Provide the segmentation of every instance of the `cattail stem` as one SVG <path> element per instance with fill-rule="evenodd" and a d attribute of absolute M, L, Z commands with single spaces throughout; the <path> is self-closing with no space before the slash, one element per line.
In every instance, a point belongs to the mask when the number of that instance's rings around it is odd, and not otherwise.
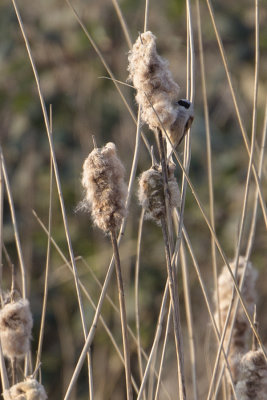
<path fill-rule="evenodd" d="M 141 349 L 140 327 L 139 304 L 139 281 L 140 259 L 141 243 L 143 228 L 144 215 L 145 213 L 144 208 L 142 208 L 139 224 L 137 243 L 137 249 L 135 269 L 135 314 L 136 328 L 137 350 L 138 364 L 140 379 L 141 382 L 143 378 L 143 369 Z M 146 399 L 145 391 L 143 395 L 143 400 L 147 400 Z"/>
<path fill-rule="evenodd" d="M 123 281 L 122 277 L 120 260 L 117 241 L 116 235 L 114 230 L 111 230 L 110 233 L 114 256 L 115 265 L 117 280 L 118 289 L 119 295 L 119 299 L 121 319 L 121 327 L 122 331 L 123 345 L 125 364 L 126 386 L 127 396 L 127 400 L 132 400 L 133 398 L 131 379 L 130 356 L 130 351 L 128 337 L 127 327 L 126 310 L 124 292 Z"/>
<path fill-rule="evenodd" d="M 6 368 L 3 354 L 2 349 L 1 340 L 0 343 L 0 367 L 1 377 L 2 389 L 5 390 L 9 389 L 9 383 Z"/>
<path fill-rule="evenodd" d="M 168 340 L 168 336 L 170 328 L 171 316 L 172 312 L 171 303 L 170 301 L 169 307 L 166 325 L 164 341 L 163 344 L 161 357 L 159 369 L 157 383 L 154 400 L 158 400 L 159 396 L 160 387 L 161 383 L 161 379 L 162 375 L 164 358 L 166 350 L 166 348 Z"/>
<path fill-rule="evenodd" d="M 177 358 L 178 370 L 179 392 L 179 396 L 180 400 L 186 400 L 186 393 L 184 371 L 184 364 L 182 348 L 183 348 L 180 321 L 179 305 L 177 293 L 175 289 L 174 279 L 174 274 L 170 256 L 169 246 L 167 245 L 168 241 L 167 236 L 167 227 L 164 217 L 161 220 L 165 249 L 168 277 L 169 289 L 172 307 L 173 315 L 174 332 Z"/>
<path fill-rule="evenodd" d="M 16 363 L 16 358 L 15 358 L 11 360 L 12 368 L 12 386 L 16 384 L 17 382 L 16 366 L 17 362 Z"/>
<path fill-rule="evenodd" d="M 252 334 L 252 351 L 257 351 L 258 349 L 258 343 L 256 338 L 253 332 Z M 254 309 L 253 322 L 256 330 L 258 330 L 257 312 L 257 308 L 256 305 L 254 305 Z"/>
<path fill-rule="evenodd" d="M 1 163 L 0 164 L 0 296 L 1 304 L 3 304 L 2 293 L 2 254 L 3 236 L 3 198 L 4 184 L 2 168 Z M 1 146 L 0 148 L 0 153 L 1 151 Z"/>
<path fill-rule="evenodd" d="M 162 230 L 164 241 L 167 269 L 171 302 L 172 303 L 173 315 L 174 330 L 176 349 L 177 354 L 178 374 L 180 400 L 186 400 L 186 393 L 184 371 L 184 364 L 182 348 L 182 338 L 180 322 L 179 302 L 178 295 L 178 291 L 176 286 L 175 271 L 171 262 L 170 247 L 168 236 L 168 227 L 166 223 L 166 219 L 168 222 L 169 206 L 168 208 L 169 203 L 168 200 L 169 196 L 168 189 L 168 181 L 167 166 L 163 139 L 161 130 L 158 128 L 158 135 L 159 149 L 162 168 L 162 172 L 164 188 L 164 193 L 166 214 L 165 214 L 167 218 L 162 217 L 161 220 Z"/>

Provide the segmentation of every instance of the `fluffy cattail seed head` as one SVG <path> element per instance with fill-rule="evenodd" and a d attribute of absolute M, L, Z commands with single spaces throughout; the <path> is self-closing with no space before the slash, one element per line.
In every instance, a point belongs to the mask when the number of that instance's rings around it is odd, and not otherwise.
<path fill-rule="evenodd" d="M 149 30 L 139 36 L 132 48 L 129 54 L 129 77 L 137 91 L 136 100 L 142 107 L 142 119 L 148 124 L 151 129 L 155 129 L 160 126 L 159 118 L 165 130 L 170 127 L 174 122 L 176 118 L 177 107 L 174 103 L 178 101 L 179 87 L 174 81 L 168 67 L 168 62 L 158 55 L 156 48 L 156 38 Z"/>
<path fill-rule="evenodd" d="M 249 323 L 242 306 L 239 304 L 234 325 L 228 360 L 234 380 L 236 382 L 238 371 L 238 367 L 240 356 L 248 350 L 249 343 L 248 342 L 250 331 Z M 228 308 L 232 299 L 233 281 L 228 270 L 227 266 L 224 266 L 218 280 L 218 289 L 221 321 L 223 326 L 226 319 Z M 251 262 L 248 262 L 245 275 L 242 292 L 243 299 L 249 313 L 252 315 L 256 299 L 255 283 L 258 275 L 256 270 L 253 266 Z M 240 256 L 239 259 L 239 263 L 237 273 L 237 282 L 240 282 L 241 276 L 243 272 L 246 262 L 245 258 Z M 227 343 L 229 338 L 232 315 L 226 332 L 225 341 Z M 235 260 L 229 265 L 234 273 L 236 263 Z M 219 318 L 217 312 L 215 316 L 218 322 Z"/>
<path fill-rule="evenodd" d="M 0 312 L 0 334 L 2 349 L 5 356 L 11 359 L 23 357 L 29 350 L 30 346 L 31 332 L 33 324 L 32 314 L 31 313 L 28 300 L 26 299 L 20 299 L 13 302 L 8 303 L 4 305 Z"/>
<path fill-rule="evenodd" d="M 83 166 L 82 185 L 85 190 L 85 198 L 82 205 L 87 209 L 91 211 L 94 223 L 101 229 L 106 232 L 113 230 L 119 227 L 123 218 L 126 215 L 125 202 L 127 191 L 127 187 L 124 180 L 125 170 L 121 162 L 116 155 L 116 148 L 114 143 L 108 143 L 102 148 L 95 148 L 89 155 L 85 161 Z"/>
<path fill-rule="evenodd" d="M 267 366 L 265 357 L 261 349 L 256 351 L 250 351 L 243 356 L 240 362 L 239 367 L 239 378 L 236 387 L 236 395 L 239 400 L 265 400 L 267 392 Z"/>
<path fill-rule="evenodd" d="M 164 186 L 162 174 L 162 169 L 160 165 L 155 165 L 148 170 L 142 173 L 139 179 L 139 187 L 138 196 L 140 204 L 144 207 L 146 217 L 155 221 L 159 224 L 161 219 L 165 214 L 165 209 Z M 169 204 L 170 209 L 180 206 L 180 194 L 177 182 L 174 175 L 175 165 L 171 162 L 168 166 L 168 182 Z"/>
<path fill-rule="evenodd" d="M 28 379 L 22 382 L 20 382 L 14 385 L 9 389 L 4 391 L 3 396 L 4 400 L 46 400 L 47 396 L 43 386 L 37 381 L 35 379 L 29 378 Z"/>

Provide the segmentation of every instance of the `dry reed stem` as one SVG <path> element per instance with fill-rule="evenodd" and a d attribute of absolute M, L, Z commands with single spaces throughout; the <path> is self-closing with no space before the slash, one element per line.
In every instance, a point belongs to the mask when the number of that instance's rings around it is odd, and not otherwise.
<path fill-rule="evenodd" d="M 1 306 L 2 304 L 2 287 L 3 267 L 3 263 L 2 265 L 3 259 L 2 255 L 3 239 L 3 206 L 4 188 L 4 184 L 2 166 L 0 162 L 0 296 Z M 1 146 L 0 147 L 0 154 L 2 153 Z"/>
<path fill-rule="evenodd" d="M 211 226 L 207 217 L 204 211 L 203 207 L 189 178 L 179 158 L 177 153 L 171 143 L 167 133 L 165 132 L 168 142 L 172 147 L 172 149 L 181 169 L 182 169 L 183 172 L 189 185 L 194 197 L 201 212 L 206 222 L 211 233 L 215 240 L 216 245 L 221 255 L 223 260 L 228 266 L 229 270 L 230 270 L 229 264 L 222 249 L 214 231 Z M 259 192 L 261 203 L 264 212 L 264 207 L 265 207 L 261 190 L 259 183 L 257 174 L 254 173 L 256 181 Z M 82 24 L 77 14 L 73 8 L 68 1 L 69 0 L 66 0 L 74 12 L 80 24 Z M 264 351 L 261 340 L 259 336 L 256 332 L 253 333 L 255 333 L 260 344 L 263 350 Z M 247 315 L 253 330 L 254 329 L 252 321 L 251 322 L 250 318 L 248 314 Z M 239 296 L 240 296 L 240 294 L 236 285 L 235 286 L 237 291 Z M 86 28 L 82 25 L 81 25 L 85 31 L 86 33 Z M 151 148 L 148 145 L 147 148 Z M 87 31 L 87 36 L 89 35 Z M 183 197 L 182 195 L 182 199 L 183 201 Z M 241 298 L 241 302 L 242 304 L 242 300 Z M 253 171 L 254 172 L 254 168 Z"/>
<path fill-rule="evenodd" d="M 255 0 L 255 70 L 254 93 L 253 111 L 252 126 L 252 133 L 250 155 L 248 168 L 246 182 L 244 198 L 240 225 L 238 237 L 238 241 L 236 251 L 236 262 L 234 270 L 234 275 L 237 276 L 237 274 L 242 237 L 244 229 L 245 219 L 248 203 L 248 195 L 250 184 L 250 179 L 252 167 L 252 156 L 254 153 L 255 146 L 256 126 L 256 118 L 257 114 L 256 109 L 257 103 L 259 66 L 259 25 L 258 4 L 258 0 Z M 227 330 L 227 324 L 230 317 L 233 305 L 234 295 L 234 291 L 233 289 L 232 297 L 232 301 L 229 301 L 229 305 L 230 304 L 227 318 L 224 318 L 225 325 L 223 331 L 223 337 Z M 212 387 L 218 367 L 220 351 L 215 363 L 213 376 L 210 385 L 210 389 Z M 245 270 L 243 276 L 241 280 L 241 288 L 244 281 L 246 271 Z M 235 310 L 235 316 L 238 309 L 238 305 Z M 234 327 L 233 322 L 230 337 Z M 230 347 L 230 358 L 232 352 Z"/>
<path fill-rule="evenodd" d="M 35 369 L 36 370 L 41 360 L 42 349 L 44 333 L 46 312 L 47 307 L 48 287 L 49 267 L 50 263 L 51 241 L 51 234 L 52 216 L 52 212 L 53 178 L 53 164 L 51 154 L 50 155 L 50 170 L 49 193 L 49 199 L 48 222 L 48 228 L 47 249 L 46 260 L 45 273 L 44 286 L 43 301 L 41 319 L 39 337 L 37 352 L 36 358 Z M 52 136 L 52 107 L 50 104 L 50 132 Z"/>
<path fill-rule="evenodd" d="M 251 221 L 251 225 L 250 230 L 245 259 L 248 260 L 252 249 L 255 232 L 258 203 L 258 191 L 256 187 L 254 202 L 253 213 Z M 267 128 L 267 101 L 266 103 L 265 120 L 264 120 L 262 136 L 261 147 L 260 152 L 258 169 L 259 173 L 259 178 L 261 181 L 264 156 Z M 229 329 L 231 333 L 230 336 L 231 337 L 233 329 L 235 316 L 238 309 L 239 303 L 237 300 L 233 313 L 233 320 Z M 246 268 L 244 268 L 241 278 L 240 283 L 240 289 L 242 289 L 246 271 Z M 217 391 L 219 386 L 222 373 L 223 373 L 223 367 L 218 380 L 217 387 Z M 254 341 L 255 339 L 255 335 L 253 335 Z M 228 346 L 229 348 L 229 343 Z"/>
<path fill-rule="evenodd" d="M 259 191 L 259 196 L 262 210 L 266 227 L 267 227 L 267 211 L 265 202 L 261 187 L 259 178 L 255 164 L 253 160 L 253 155 L 250 153 L 248 136 L 247 135 L 241 116 L 233 86 L 227 61 L 222 41 L 219 34 L 218 29 L 216 24 L 213 9 L 210 0 L 206 0 L 215 34 L 222 59 L 227 78 L 228 83 L 233 101 L 240 128 L 247 152 L 249 157 L 252 161 L 251 162 L 252 169 L 256 184 Z"/>
<path fill-rule="evenodd" d="M 178 372 L 179 392 L 180 400 L 186 400 L 186 392 L 184 370 L 184 363 L 183 348 L 181 326 L 180 320 L 179 303 L 178 291 L 175 277 L 176 277 L 174 265 L 171 261 L 171 251 L 168 233 L 172 230 L 168 228 L 168 215 L 170 215 L 169 195 L 168 188 L 168 177 L 166 159 L 163 139 L 161 130 L 158 130 L 158 134 L 160 158 L 162 170 L 165 206 L 165 216 L 161 216 L 161 223 L 164 242 L 166 259 L 168 277 L 170 294 L 172 304 L 173 314 L 174 334 L 175 338 L 177 359 Z"/>
<path fill-rule="evenodd" d="M 187 324 L 188 335 L 190 355 L 191 367 L 192 380 L 193 392 L 193 396 L 194 400 L 198 399 L 197 377 L 196 370 L 196 355 L 194 327 L 193 320 L 191 300 L 190 291 L 188 271 L 188 267 L 185 250 L 184 242 L 182 240 L 181 245 L 181 252 L 180 256 L 181 260 L 181 266 L 183 286 L 185 305 Z"/>
<path fill-rule="evenodd" d="M 136 263 L 135 261 L 135 286 L 134 284 L 135 290 L 135 314 L 136 330 L 137 348 L 138 364 L 140 380 L 141 382 L 143 378 L 143 369 L 141 349 L 142 348 L 141 344 L 140 329 L 140 321 L 139 298 L 139 274 L 140 266 L 141 246 L 142 236 L 144 217 L 145 212 L 143 208 L 142 209 L 140 217 L 138 233 L 137 240 Z M 145 400 L 146 398 L 145 392 L 144 391 L 143 399 Z"/>
<path fill-rule="evenodd" d="M 165 132 L 166 136 L 171 146 L 175 156 L 179 164 L 179 165 L 183 172 L 199 208 L 206 222 L 211 233 L 215 240 L 216 245 L 221 255 L 223 260 L 227 264 L 230 271 L 229 264 L 222 249 L 214 231 L 204 211 L 204 209 L 189 178 L 179 158 L 177 153 L 171 143 L 167 133 Z M 73 11 L 78 21 L 85 32 L 86 35 L 90 41 L 92 39 L 89 34 L 85 27 L 81 21 L 77 13 L 69 2 L 70 1 L 66 0 L 70 7 Z M 256 179 L 260 197 L 262 207 L 264 208 L 264 202 L 263 204 L 261 189 L 259 185 L 258 176 L 254 174 Z M 260 338 L 258 334 L 254 331 L 255 334 L 264 352 L 262 343 Z M 254 329 L 253 324 L 248 314 L 247 315 L 250 322 L 252 329 Z M 95 46 L 94 42 L 91 42 L 97 53 L 97 55 L 99 50 Z M 238 295 L 240 295 L 237 285 L 235 285 Z M 147 148 L 150 149 L 150 146 L 146 144 Z M 104 61 L 103 57 L 100 57 L 102 61 Z M 244 306 L 241 299 L 242 306 Z M 135 120 L 132 113 L 131 114 Z M 143 140 L 144 138 L 142 134 Z M 183 195 L 182 198 L 183 201 Z"/>
<path fill-rule="evenodd" d="M 214 317 L 211 305 L 207 294 L 207 290 L 203 281 L 198 263 L 193 250 L 189 236 L 184 226 L 184 224 L 182 230 L 182 231 L 194 266 L 200 285 L 204 298 L 210 318 L 214 331 L 218 343 L 220 343 L 220 336 L 216 322 L 214 318 Z M 236 398 L 234 390 L 234 384 L 232 379 L 229 365 L 226 354 L 225 353 L 223 348 L 222 350 L 223 354 L 226 365 L 229 372 L 231 384 L 231 386 L 233 389 L 234 395 L 236 400 Z M 178 210 L 174 210 L 176 211 L 177 218 L 179 222 L 179 217 Z"/>
<path fill-rule="evenodd" d="M 124 181 L 125 170 L 123 165 L 117 156 L 116 151 L 116 147 L 114 143 L 107 143 L 104 147 L 100 148 L 95 147 L 86 159 L 83 166 L 82 184 L 85 190 L 85 198 L 83 203 L 85 208 L 90 210 L 95 224 L 106 233 L 110 234 L 114 257 L 119 297 L 121 326 L 122 333 L 125 364 L 126 386 L 127 400 L 132 400 L 133 396 L 131 383 L 130 350 L 128 338 L 125 300 L 121 266 L 116 235 L 116 232 L 126 214 L 125 204 L 126 192 L 126 185 Z"/>
<path fill-rule="evenodd" d="M 114 265 L 114 259 L 112 256 L 109 266 L 101 292 L 95 312 L 94 318 L 83 349 L 81 353 L 65 396 L 64 400 L 68 399 L 72 389 L 72 387 L 75 383 L 78 377 L 83 364 L 86 353 L 86 348 L 89 348 L 93 340 L 95 333 L 98 320 L 99 319 L 102 307 L 106 294 L 111 276 L 113 271 Z M 138 113 L 138 119 L 136 135 L 136 139 L 133 159 L 129 181 L 128 187 L 128 191 L 125 204 L 126 212 L 127 212 L 129 207 L 132 193 L 135 176 L 136 172 L 139 153 L 141 129 L 140 128 L 140 113 Z M 126 218 L 123 219 L 118 238 L 118 245 L 120 242 L 121 238 L 124 233 L 126 224 Z"/>
<path fill-rule="evenodd" d="M 113 5 L 115 9 L 120 23 L 125 37 L 127 43 L 129 48 L 133 47 L 132 46 L 132 42 L 129 30 L 127 24 L 123 15 L 120 7 L 117 0 L 112 0 Z"/>
<path fill-rule="evenodd" d="M 249 259 L 251 254 L 252 249 L 255 236 L 256 225 L 257 217 L 258 205 L 258 201 L 259 195 L 258 188 L 256 188 L 255 192 L 254 201 L 253 212 L 251 222 L 250 232 L 249 232 L 247 245 L 246 252 L 246 256 L 245 254 L 246 259 Z M 267 130 L 267 100 L 266 98 L 265 114 L 262 133 L 262 137 L 260 150 L 259 161 L 258 169 L 259 177 L 260 182 L 261 182 L 263 169 L 263 163 L 264 159 L 266 138 Z"/>
<path fill-rule="evenodd" d="M 266 357 L 266 353 L 261 339 L 258 333 L 255 329 L 251 318 L 242 299 L 241 293 L 235 278 L 225 254 L 221 246 L 216 234 L 213 229 L 209 220 L 205 212 L 202 204 L 186 171 L 175 149 L 174 149 L 175 158 L 177 159 L 178 163 L 184 174 L 199 208 L 202 215 L 211 233 L 214 238 L 217 248 L 225 264 L 226 265 L 234 283 L 234 286 L 243 308 L 252 330 L 255 335 L 262 350 Z M 182 205 L 183 207 L 183 202 Z"/>
<path fill-rule="evenodd" d="M 26 284 L 26 270 L 23 257 L 20 239 L 19 234 L 16 217 L 15 214 L 15 209 L 12 195 L 9 181 L 6 167 L 4 157 L 0 147 L 0 154 L 2 170 L 6 189 L 9 205 L 14 233 L 16 246 L 18 255 L 21 274 L 22 294 L 23 298 L 26 298 L 27 287 Z"/>
<path fill-rule="evenodd" d="M 143 393 L 146 382 L 148 378 L 148 375 L 154 354 L 158 346 L 162 330 L 166 304 L 168 297 L 169 292 L 168 287 L 168 279 L 165 285 L 164 293 L 162 299 L 160 311 L 158 319 L 155 333 L 152 346 L 150 352 L 147 362 L 143 377 L 143 379 L 140 386 L 138 395 L 137 400 L 140 400 Z"/>
<path fill-rule="evenodd" d="M 102 316 L 100 315 L 99 319 L 111 340 L 114 347 L 119 356 L 120 360 L 124 363 L 124 360 L 122 355 L 116 342 L 104 320 Z M 73 273 L 71 265 L 64 255 L 52 236 L 51 238 L 51 242 L 61 257 L 65 264 L 69 269 Z M 82 290 L 86 297 L 89 301 L 94 309 L 96 311 L 96 306 L 87 290 L 79 279 L 79 284 Z M 83 263 L 88 267 L 94 279 L 102 291 L 102 286 L 85 260 L 81 257 L 77 257 L 77 259 L 82 259 Z M 40 225 L 48 236 L 48 231 L 44 225 L 35 212 L 32 212 Z M 105 296 L 115 311 L 119 314 L 119 310 L 109 296 Z M 137 346 L 137 339 L 134 334 L 130 327 L 128 325 L 128 331 Z M 164 391 L 164 395 L 170 400 L 170 396 L 164 384 L 162 384 Z M 141 349 L 142 354 L 146 361 L 148 361 L 148 357 L 142 347 Z M 132 376 L 132 382 L 134 388 L 137 394 L 138 392 L 137 386 Z M 154 370 L 156 377 L 158 377 L 158 373 Z"/>
<path fill-rule="evenodd" d="M 168 340 L 168 336 L 170 328 L 171 317 L 172 313 L 172 308 L 171 303 L 170 301 L 168 312 L 166 325 L 164 339 L 163 344 L 159 369 L 157 383 L 154 400 L 157 400 L 159 397 L 161 381 L 163 368 L 165 354 Z"/>
<path fill-rule="evenodd" d="M 228 261 L 224 252 L 207 216 L 204 210 L 204 208 L 198 196 L 185 168 L 180 159 L 177 152 L 172 144 L 167 132 L 165 130 L 164 132 L 172 148 L 173 153 L 179 165 L 195 199 L 197 204 L 204 219 L 215 241 L 215 243 L 224 263 L 225 263 L 233 280 L 235 288 L 247 318 L 249 320 L 251 328 L 255 335 L 262 350 L 267 358 L 266 353 L 264 349 L 262 341 L 258 333 L 255 329 L 253 323 L 249 314 L 247 311 L 244 303 L 239 289 L 233 273 L 231 269 Z M 182 195 L 181 209 L 183 210 L 184 205 L 183 202 L 184 199 Z M 181 237 L 179 234 L 178 239 Z M 155 114 L 157 112 L 154 110 Z M 164 127 L 161 128 L 164 130 Z"/>
<path fill-rule="evenodd" d="M 0 369 L 1 377 L 2 389 L 5 390 L 9 389 L 9 382 L 6 368 L 3 354 L 1 342 L 0 340 Z"/>
<path fill-rule="evenodd" d="M 29 43 L 18 8 L 15 0 L 12 0 L 13 5 L 18 21 L 20 28 L 25 44 L 28 55 L 32 68 L 36 83 L 37 88 L 42 110 L 45 125 L 50 149 L 50 153 L 52 158 L 55 177 L 60 204 L 64 227 L 67 242 L 72 265 L 74 272 L 74 277 L 75 285 L 79 307 L 80 313 L 83 332 L 85 339 L 87 334 L 87 330 L 85 322 L 85 318 L 81 295 L 79 290 L 77 273 L 73 251 L 72 246 L 68 224 L 66 214 L 64 201 L 62 192 L 57 163 L 55 155 L 54 147 L 52 137 L 50 133 L 50 126 L 44 99 L 41 88 L 40 83 L 38 72 L 36 68 Z"/>
<path fill-rule="evenodd" d="M 126 385 L 127 396 L 127 400 L 132 400 L 133 398 L 131 382 L 131 378 L 130 355 L 130 350 L 128 337 L 127 326 L 126 310 L 124 294 L 124 289 L 120 261 L 116 235 L 114 230 L 110 231 L 114 257 L 115 261 L 115 265 L 117 280 L 120 307 L 121 325 L 123 341 L 123 345 L 125 365 Z"/>
<path fill-rule="evenodd" d="M 204 57 L 202 35 L 201 20 L 199 0 L 196 1 L 197 15 L 198 37 L 199 52 L 200 58 L 201 79 L 202 89 L 202 95 L 204 111 L 205 122 L 206 142 L 207 155 L 208 177 L 209 199 L 210 213 L 210 217 L 211 225 L 216 233 L 215 225 L 214 206 L 213 179 L 212 158 L 211 137 L 209 117 L 209 113 L 207 95 L 207 89 Z M 212 265 L 213 271 L 214 287 L 216 299 L 216 311 L 219 312 L 218 280 L 218 271 L 216 253 L 216 247 L 214 238 L 211 236 Z M 219 318 L 219 332 L 221 330 L 220 316 Z"/>
<path fill-rule="evenodd" d="M 163 217 L 161 222 L 163 235 L 164 239 L 166 259 L 168 278 L 169 289 L 172 307 L 174 330 L 176 349 L 178 372 L 179 392 L 180 400 L 186 400 L 186 392 L 184 370 L 184 366 L 183 347 L 181 329 L 180 321 L 179 302 L 175 288 L 173 265 L 171 262 L 167 236 L 167 226 Z"/>
<path fill-rule="evenodd" d="M 132 119 L 136 125 L 138 123 L 133 111 L 129 105 L 125 97 L 121 91 L 116 79 L 115 79 L 114 75 L 109 67 L 102 54 L 98 47 L 79 16 L 77 12 L 69 0 L 65 0 L 68 5 L 74 14 L 78 22 L 95 51 L 107 71 L 117 90 L 122 100 L 130 114 Z M 140 132 L 143 140 L 145 144 L 148 151 L 150 151 L 150 146 L 143 132 Z"/>
<path fill-rule="evenodd" d="M 244 352 L 246 348 L 246 337 L 248 334 L 249 325 L 242 308 L 240 308 L 239 299 L 236 299 L 234 310 L 233 307 L 235 296 L 233 287 L 231 284 L 231 279 L 227 273 L 225 265 L 219 278 L 219 290 L 222 321 L 224 325 L 218 350 L 216 356 L 212 378 L 210 382 L 208 400 L 211 396 L 212 390 L 219 363 L 220 355 L 225 340 L 226 338 L 226 351 L 227 356 L 230 348 L 230 359 L 228 359 L 234 381 L 236 381 L 237 370 L 238 359 L 237 361 L 236 353 Z M 256 300 L 256 295 L 254 286 L 257 275 L 256 271 L 248 261 L 246 258 L 240 257 L 238 270 L 236 274 L 240 289 L 251 315 Z M 236 261 L 230 264 L 233 271 L 236 267 Z M 234 335 L 234 342 L 231 347 L 230 347 L 232 335 Z M 219 383 L 221 378 L 221 374 L 219 374 Z M 215 392 L 215 394 L 218 390 L 218 384 Z M 230 318 L 232 323 L 229 324 Z M 254 325 L 253 323 L 254 330 L 256 330 Z"/>

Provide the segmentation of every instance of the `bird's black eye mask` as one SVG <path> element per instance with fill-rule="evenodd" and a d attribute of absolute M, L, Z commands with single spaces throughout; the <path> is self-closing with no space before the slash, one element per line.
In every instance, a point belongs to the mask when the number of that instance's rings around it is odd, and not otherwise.
<path fill-rule="evenodd" d="M 190 102 L 189 102 L 185 100 L 179 100 L 177 103 L 187 109 L 189 109 L 190 106 Z"/>

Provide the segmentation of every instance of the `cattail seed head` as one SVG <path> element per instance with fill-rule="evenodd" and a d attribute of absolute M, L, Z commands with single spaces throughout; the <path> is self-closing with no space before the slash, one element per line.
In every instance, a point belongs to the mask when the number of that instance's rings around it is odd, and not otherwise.
<path fill-rule="evenodd" d="M 168 129 L 175 121 L 177 113 L 177 105 L 174 103 L 177 102 L 180 88 L 174 81 L 168 67 L 168 62 L 158 55 L 156 48 L 156 38 L 149 30 L 139 36 L 129 53 L 129 64 L 128 68 L 129 72 L 129 79 L 137 90 L 136 100 L 142 107 L 142 120 L 148 124 L 150 128 L 154 130 L 162 125 L 164 129 Z"/>
<path fill-rule="evenodd" d="M 20 382 L 14 385 L 9 389 L 4 391 L 3 396 L 4 400 L 46 400 L 47 396 L 44 388 L 39 382 L 34 379 L 30 378 L 28 378 L 28 379 L 22 382 Z"/>
<path fill-rule="evenodd" d="M 248 342 L 250 331 L 249 323 L 241 304 L 239 304 L 234 325 L 231 341 L 228 360 L 234 380 L 236 382 L 238 371 L 239 358 L 248 350 L 249 343 Z M 232 292 L 234 284 L 229 272 L 227 266 L 224 266 L 218 280 L 218 288 L 221 322 L 224 324 L 232 297 Z M 249 313 L 252 315 L 255 303 L 256 303 L 256 296 L 255 285 L 258 273 L 250 261 L 249 263 L 248 261 L 244 280 L 242 292 L 243 299 Z M 239 284 L 246 262 L 245 258 L 240 256 L 236 279 Z M 232 315 L 226 332 L 225 341 L 227 343 L 229 338 Z M 236 263 L 235 261 L 229 264 L 234 273 Z M 216 312 L 215 318 L 219 321 L 219 317 Z"/>
<path fill-rule="evenodd" d="M 256 351 L 250 351 L 243 356 L 240 362 L 239 367 L 239 378 L 236 387 L 236 395 L 239 400 L 265 400 L 267 391 L 267 365 L 265 357 L 261 349 Z"/>
<path fill-rule="evenodd" d="M 155 165 L 148 170 L 142 173 L 139 179 L 139 185 L 138 196 L 140 204 L 144 207 L 145 211 L 145 215 L 147 219 L 151 219 L 159 223 L 161 219 L 165 214 L 165 209 L 164 186 L 162 174 L 162 169 L 160 165 Z M 180 194 L 177 182 L 174 175 L 175 166 L 172 162 L 168 166 L 168 182 L 169 204 L 170 209 L 180 206 Z"/>
<path fill-rule="evenodd" d="M 118 158 L 116 152 L 116 148 L 114 143 L 108 143 L 102 148 L 95 148 L 88 156 L 83 165 L 82 185 L 85 190 L 85 198 L 82 205 L 87 209 L 91 211 L 94 223 L 101 229 L 106 232 L 116 229 L 120 226 L 122 219 L 126 216 L 125 202 L 127 191 L 127 187 L 124 180 L 125 170 L 121 162 Z"/>
<path fill-rule="evenodd" d="M 5 356 L 11 359 L 23 357 L 29 350 L 30 346 L 31 332 L 33 324 L 32 314 L 31 313 L 28 300 L 26 299 L 21 299 L 4 305 L 0 312 L 0 334 L 2 349 Z"/>

